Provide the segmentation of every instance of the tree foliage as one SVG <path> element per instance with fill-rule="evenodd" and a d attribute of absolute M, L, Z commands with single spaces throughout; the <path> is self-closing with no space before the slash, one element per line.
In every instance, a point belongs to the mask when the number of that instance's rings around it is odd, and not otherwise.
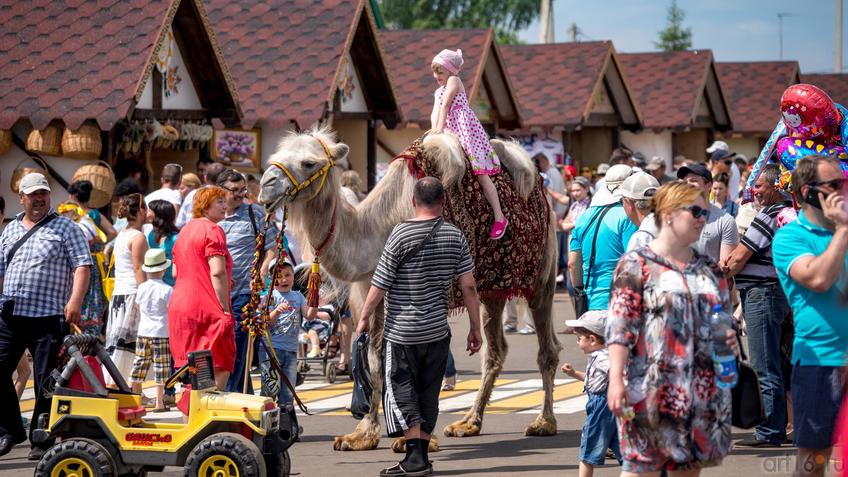
<path fill-rule="evenodd" d="M 538 16 L 540 8 L 540 0 L 378 0 L 379 8 L 387 26 L 392 29 L 480 28 L 494 27 L 499 42 L 508 43 L 517 43 L 517 32 L 525 28 Z"/>
<path fill-rule="evenodd" d="M 676 0 L 673 0 L 667 11 L 667 20 L 668 24 L 665 29 L 659 32 L 659 41 L 654 43 L 657 48 L 664 51 L 684 51 L 692 48 L 692 35 L 691 28 L 683 28 L 683 21 L 685 18 L 685 13 L 682 9 L 678 7 Z"/>

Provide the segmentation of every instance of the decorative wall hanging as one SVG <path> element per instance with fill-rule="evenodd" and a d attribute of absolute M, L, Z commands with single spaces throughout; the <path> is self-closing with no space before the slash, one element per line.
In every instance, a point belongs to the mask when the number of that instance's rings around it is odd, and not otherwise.
<path fill-rule="evenodd" d="M 215 130 L 213 135 L 211 153 L 212 158 L 230 167 L 246 171 L 260 172 L 260 158 L 261 130 L 257 128 L 250 130 L 241 130 L 233 129 Z"/>
<path fill-rule="evenodd" d="M 336 85 L 341 94 L 341 101 L 346 102 L 352 99 L 355 88 L 354 79 L 354 74 L 353 65 L 348 55 L 345 55 L 341 61 L 340 74 Z"/>

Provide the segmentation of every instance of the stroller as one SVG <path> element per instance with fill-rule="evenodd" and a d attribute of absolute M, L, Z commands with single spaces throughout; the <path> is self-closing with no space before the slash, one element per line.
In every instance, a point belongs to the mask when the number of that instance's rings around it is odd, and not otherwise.
<path fill-rule="evenodd" d="M 297 360 L 298 379 L 299 383 L 301 375 L 306 375 L 314 365 L 320 366 L 321 372 L 328 383 L 334 383 L 336 378 L 336 366 L 338 362 L 338 356 L 340 349 L 340 335 L 339 331 L 340 311 L 339 301 L 330 290 L 334 288 L 331 278 L 321 270 L 321 296 L 332 296 L 328 303 L 318 306 L 319 315 L 326 314 L 329 319 L 325 320 L 329 325 L 319 332 L 320 354 L 314 358 L 307 358 L 307 344 L 301 341 Z M 294 287 L 305 295 L 310 271 L 310 264 L 306 263 L 295 267 L 295 278 Z"/>

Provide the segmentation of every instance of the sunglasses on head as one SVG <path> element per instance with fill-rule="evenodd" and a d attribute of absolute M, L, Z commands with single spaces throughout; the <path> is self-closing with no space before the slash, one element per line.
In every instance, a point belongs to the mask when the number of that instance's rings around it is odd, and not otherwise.
<path fill-rule="evenodd" d="M 828 181 L 814 181 L 809 184 L 810 186 L 818 188 L 820 186 L 826 186 L 830 187 L 833 191 L 839 190 L 842 188 L 846 180 L 845 178 L 839 178 L 841 179 L 836 179 Z"/>
<path fill-rule="evenodd" d="M 692 205 L 684 207 L 680 209 L 686 210 L 690 212 L 694 218 L 699 219 L 697 218 L 702 218 L 706 219 L 709 214 L 709 210 L 701 207 L 697 205 Z"/>

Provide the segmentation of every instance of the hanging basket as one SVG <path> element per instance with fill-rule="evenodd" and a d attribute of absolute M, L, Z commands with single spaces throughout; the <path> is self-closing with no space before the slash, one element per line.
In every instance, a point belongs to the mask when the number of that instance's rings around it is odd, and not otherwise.
<path fill-rule="evenodd" d="M 59 128 L 54 126 L 49 126 L 43 130 L 33 129 L 28 135 L 26 143 L 26 150 L 31 153 L 55 156 L 61 156 L 61 132 Z"/>
<path fill-rule="evenodd" d="M 61 145 L 63 156 L 71 158 L 88 160 L 93 159 L 99 159 L 102 146 L 99 127 L 87 124 L 76 130 L 65 129 L 61 141 Z"/>
<path fill-rule="evenodd" d="M 35 172 L 43 174 L 46 177 L 48 177 L 48 173 L 46 165 L 41 159 L 31 156 L 20 161 L 16 166 L 12 174 L 10 184 L 11 189 L 16 195 L 19 191 L 19 185 L 22 178 L 28 174 Z M 41 167 L 23 166 L 23 163 L 28 160 L 34 162 Z"/>
<path fill-rule="evenodd" d="M 113 172 L 109 164 L 104 161 L 100 161 L 97 163 L 87 164 L 79 168 L 72 177 L 71 183 L 83 180 L 91 182 L 93 188 L 87 206 L 94 208 L 100 208 L 105 206 L 110 203 L 116 186 L 116 180 Z"/>
<path fill-rule="evenodd" d="M 6 153 L 11 149 L 12 143 L 12 135 L 11 131 L 4 129 L 0 129 L 0 156 Z"/>

